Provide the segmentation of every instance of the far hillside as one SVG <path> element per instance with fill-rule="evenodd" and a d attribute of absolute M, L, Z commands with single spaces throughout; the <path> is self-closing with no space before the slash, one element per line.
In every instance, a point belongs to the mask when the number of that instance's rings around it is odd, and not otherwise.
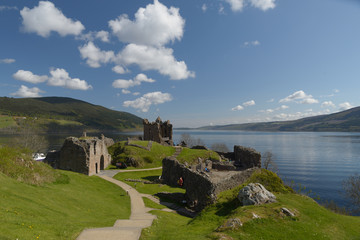
<path fill-rule="evenodd" d="M 101 106 L 92 104 L 79 100 L 70 98 L 58 97 L 26 98 L 16 98 L 0 97 L 0 130 L 9 132 L 22 124 L 35 124 L 41 131 L 49 133 L 83 131 L 115 131 L 138 130 L 142 128 L 142 119 L 130 113 L 111 110 Z"/>
<path fill-rule="evenodd" d="M 360 132 L 360 107 L 356 107 L 351 109 L 336 113 L 325 115 L 310 117 L 297 120 L 289 121 L 266 122 L 258 123 L 237 124 L 218 126 L 209 126 L 198 128 L 205 130 L 235 130 L 258 131 L 300 131 L 323 132 Z"/>

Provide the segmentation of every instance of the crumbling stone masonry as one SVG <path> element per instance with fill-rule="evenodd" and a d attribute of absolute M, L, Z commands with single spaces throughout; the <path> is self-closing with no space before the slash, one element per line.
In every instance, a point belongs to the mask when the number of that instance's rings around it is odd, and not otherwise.
<path fill-rule="evenodd" d="M 207 205 L 215 202 L 219 193 L 226 190 L 233 188 L 244 183 L 251 175 L 255 171 L 261 167 L 261 154 L 253 149 L 240 146 L 234 146 L 234 152 L 230 153 L 222 153 L 231 161 L 217 161 L 203 160 L 199 159 L 198 163 L 190 166 L 186 164 L 179 163 L 176 158 L 170 157 L 164 159 L 162 163 L 163 169 L 162 174 L 162 178 L 165 183 L 172 186 L 178 186 L 178 182 L 181 177 L 183 181 L 183 186 L 186 190 L 185 198 L 186 198 L 188 205 L 196 210 L 200 210 Z"/>
<path fill-rule="evenodd" d="M 79 139 L 75 137 L 67 137 L 60 151 L 53 151 L 48 153 L 45 162 L 46 162 L 56 169 L 68 170 L 88 175 L 92 175 L 97 174 L 100 170 L 104 170 L 111 162 L 111 156 L 106 148 L 114 144 L 113 140 L 102 135 L 100 139 L 95 137 L 93 138 L 84 137 L 84 139 Z"/>
<path fill-rule="evenodd" d="M 169 145 L 173 146 L 173 142 L 172 137 L 173 133 L 172 132 L 172 125 L 169 120 L 165 122 L 161 121 L 160 117 L 158 117 L 155 122 L 149 122 L 148 119 L 144 119 L 143 122 L 144 133 L 143 140 L 148 141 L 154 141 L 161 144 L 165 145 Z"/>

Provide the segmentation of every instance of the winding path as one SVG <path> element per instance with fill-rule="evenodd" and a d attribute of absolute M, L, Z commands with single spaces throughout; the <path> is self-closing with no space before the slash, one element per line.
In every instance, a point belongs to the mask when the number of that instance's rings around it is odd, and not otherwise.
<path fill-rule="evenodd" d="M 125 190 L 129 194 L 131 202 L 131 212 L 130 219 L 121 219 L 116 221 L 113 227 L 98 228 L 90 229 L 85 229 L 77 238 L 77 240 L 137 240 L 140 238 L 142 229 L 146 228 L 151 226 L 153 221 L 157 217 L 147 212 L 153 209 L 146 208 L 142 198 L 143 196 L 148 198 L 156 202 L 160 201 L 159 200 L 151 196 L 141 194 L 132 187 L 125 183 L 121 181 L 114 179 L 113 176 L 120 172 L 127 172 L 146 171 L 162 169 L 162 166 L 157 168 L 144 169 L 124 170 L 108 170 L 102 171 L 97 175 L 100 177 L 119 186 Z M 182 147 L 175 147 L 176 150 L 172 157 L 176 158 L 182 151 Z M 167 209 L 162 210 L 169 211 L 173 210 Z"/>
<path fill-rule="evenodd" d="M 101 172 L 98 176 L 123 188 L 129 194 L 131 201 L 131 214 L 130 219 L 125 220 L 121 219 L 116 221 L 113 227 L 89 229 L 84 230 L 78 237 L 77 240 L 138 240 L 140 237 L 142 229 L 151 226 L 152 221 L 157 217 L 147 212 L 152 209 L 145 207 L 142 197 L 135 189 L 125 183 L 112 178 L 116 173 L 124 170 L 115 170 L 113 171 L 105 171 Z M 145 169 L 148 170 L 155 170 L 153 169 Z"/>

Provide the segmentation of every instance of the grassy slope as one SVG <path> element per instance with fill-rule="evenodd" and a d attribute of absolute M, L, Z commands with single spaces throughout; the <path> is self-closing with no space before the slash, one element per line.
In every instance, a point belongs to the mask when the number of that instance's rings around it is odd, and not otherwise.
<path fill-rule="evenodd" d="M 0 114 L 11 116 L 37 117 L 36 121 L 38 124 L 51 130 L 57 130 L 62 131 L 67 129 L 61 126 L 64 125 L 53 120 L 53 119 L 66 121 L 67 128 L 80 129 L 115 130 L 134 129 L 138 129 L 142 127 L 142 119 L 134 115 L 128 113 L 111 110 L 101 106 L 95 105 L 79 100 L 68 98 L 57 97 L 35 98 L 14 98 L 0 97 Z"/>
<path fill-rule="evenodd" d="M 121 188 L 96 176 L 90 177 L 77 173 L 55 170 L 46 164 L 32 160 L 29 151 L 17 148 L 5 147 L 0 146 L 0 239 L 74 239 L 84 228 L 112 226 L 116 219 L 130 217 L 130 199 Z"/>
<path fill-rule="evenodd" d="M 140 148 L 132 146 L 127 146 L 126 141 L 122 141 L 117 143 L 109 148 L 109 152 L 114 160 L 115 161 L 126 161 L 126 159 L 130 157 L 137 160 L 140 168 L 149 168 L 158 167 L 162 166 L 162 160 L 168 156 L 172 156 L 175 152 L 175 148 L 168 146 L 163 146 L 153 141 L 152 147 L 150 151 Z M 191 163 L 197 162 L 198 158 L 207 159 L 212 158 L 210 159 L 220 160 L 219 156 L 216 152 L 208 150 L 201 150 L 195 149 L 183 148 L 182 153 L 176 158 L 182 163 L 186 162 Z M 148 141 L 135 141 L 131 144 L 136 144 L 144 147 L 148 146 Z"/>
<path fill-rule="evenodd" d="M 162 166 L 162 161 L 165 157 L 173 155 L 175 152 L 175 148 L 168 146 L 163 146 L 153 141 L 152 147 L 150 151 L 137 147 L 131 146 L 127 146 L 126 141 L 118 142 L 109 148 L 109 152 L 111 155 L 113 160 L 117 162 L 121 161 L 125 162 L 127 158 L 131 158 L 136 159 L 139 164 L 138 168 L 149 168 L 158 167 Z M 133 144 L 144 146 L 148 146 L 148 141 L 134 141 Z"/>
<path fill-rule="evenodd" d="M 178 192 L 185 193 L 185 189 L 172 187 L 162 184 L 146 184 L 137 182 L 137 183 L 133 182 L 125 181 L 125 179 L 138 179 L 150 181 L 157 179 L 161 176 L 162 172 L 161 168 L 160 170 L 154 170 L 138 172 L 127 172 L 119 173 L 113 177 L 116 179 L 125 182 L 129 185 L 133 187 L 138 191 L 141 193 L 151 194 L 155 194 L 159 192 Z"/>
<path fill-rule="evenodd" d="M 112 226 L 116 220 L 121 218 L 125 219 L 129 217 L 130 213 L 130 203 L 129 198 L 122 189 L 97 177 L 90 177 L 75 173 L 63 171 L 63 174 L 67 175 L 70 179 L 70 184 L 47 184 L 43 186 L 37 186 L 21 183 L 0 173 L 0 239 L 37 239 L 38 235 L 40 239 L 74 239 L 84 228 Z"/>
<path fill-rule="evenodd" d="M 210 206 L 204 210 L 199 216 L 194 219 L 190 219 L 173 213 L 168 213 L 155 210 L 152 212 L 159 217 L 150 228 L 143 230 L 141 239 L 219 239 L 222 237 L 232 237 L 234 239 L 359 239 L 360 233 L 360 218 L 336 214 L 318 205 L 315 201 L 308 197 L 301 195 L 295 194 L 289 189 L 282 186 L 282 182 L 274 178 L 271 174 L 265 175 L 261 173 L 251 179 L 252 182 L 261 182 L 274 192 L 279 202 L 257 206 L 240 206 L 236 198 L 238 192 L 241 187 L 224 192 L 219 196 L 218 203 Z M 243 226 L 237 229 L 224 229 L 220 231 L 215 230 L 231 218 L 238 218 L 243 222 Z M 297 217 L 287 217 L 280 214 L 281 207 L 285 207 L 297 213 Z M 252 213 L 259 215 L 261 219 L 253 219 Z"/>

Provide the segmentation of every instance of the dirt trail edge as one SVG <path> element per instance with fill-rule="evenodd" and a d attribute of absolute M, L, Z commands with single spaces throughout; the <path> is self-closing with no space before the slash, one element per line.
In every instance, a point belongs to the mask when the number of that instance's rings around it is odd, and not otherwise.
<path fill-rule="evenodd" d="M 77 240 L 123 240 L 138 240 L 140 237 L 142 229 L 146 228 L 151 226 L 152 221 L 157 217 L 153 215 L 148 213 L 148 211 L 153 209 L 146 208 L 141 195 L 133 188 L 125 183 L 105 175 L 99 174 L 98 176 L 121 187 L 129 194 L 131 201 L 131 214 L 130 219 L 125 220 L 121 219 L 116 221 L 113 227 L 89 229 L 84 230 L 78 237 Z"/>

